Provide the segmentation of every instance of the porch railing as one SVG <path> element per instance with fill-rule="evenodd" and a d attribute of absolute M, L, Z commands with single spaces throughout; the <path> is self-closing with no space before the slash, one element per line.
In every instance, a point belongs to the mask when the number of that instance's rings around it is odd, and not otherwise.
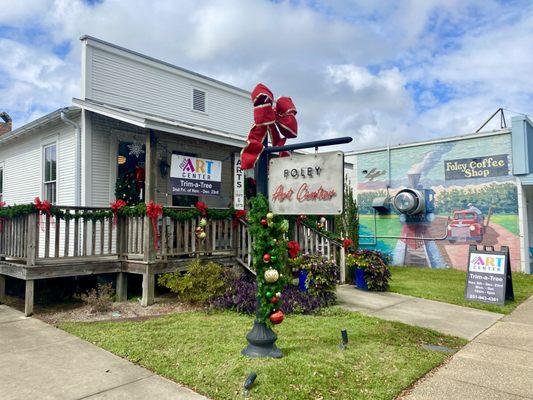
<path fill-rule="evenodd" d="M 144 216 L 119 217 L 115 224 L 109 208 L 56 206 L 62 217 L 32 214 L 0 219 L 0 258 L 18 262 L 23 262 L 30 266 L 71 260 L 96 259 L 138 259 L 144 256 L 146 244 L 145 227 L 152 229 L 151 222 Z M 252 239 L 246 222 L 242 220 L 225 219 L 219 220 L 209 220 L 204 229 L 206 236 L 204 240 L 197 238 L 196 229 L 199 225 L 200 219 L 182 220 L 166 216 L 158 219 L 157 226 L 158 234 L 156 258 L 164 261 L 173 259 L 217 255 L 226 255 L 235 256 L 236 261 L 244 267 L 253 272 L 252 259 Z M 303 224 L 299 224 L 294 227 L 292 239 L 298 242 L 303 253 L 320 253 L 340 266 L 341 283 L 345 278 L 345 255 L 343 245 L 314 229 Z"/>
<path fill-rule="evenodd" d="M 328 237 L 323 233 L 302 223 L 303 224 L 296 224 L 293 231 L 293 239 L 299 243 L 300 248 L 303 253 L 320 253 L 328 259 L 336 263 L 339 267 L 340 272 L 339 277 L 340 283 L 345 283 L 346 277 L 345 254 L 345 250 L 342 243 Z"/>
<path fill-rule="evenodd" d="M 249 232 L 248 228 L 248 224 L 244 221 L 239 219 L 236 231 L 236 260 L 244 267 L 250 271 L 255 274 L 255 270 L 252 264 L 252 238 Z"/>

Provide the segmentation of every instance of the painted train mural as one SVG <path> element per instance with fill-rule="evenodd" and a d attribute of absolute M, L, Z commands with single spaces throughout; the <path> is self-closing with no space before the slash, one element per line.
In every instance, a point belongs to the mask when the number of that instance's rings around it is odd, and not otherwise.
<path fill-rule="evenodd" d="M 519 256 L 517 190 L 514 178 L 511 174 L 511 139 L 509 133 L 500 133 L 490 136 L 394 148 L 389 151 L 383 150 L 355 155 L 356 184 L 360 215 L 360 241 L 362 247 L 375 248 L 389 254 L 394 265 L 413 265 L 434 268 L 451 268 L 466 269 L 469 244 L 480 244 L 499 248 L 502 244 L 510 247 L 512 268 L 519 269 Z"/>

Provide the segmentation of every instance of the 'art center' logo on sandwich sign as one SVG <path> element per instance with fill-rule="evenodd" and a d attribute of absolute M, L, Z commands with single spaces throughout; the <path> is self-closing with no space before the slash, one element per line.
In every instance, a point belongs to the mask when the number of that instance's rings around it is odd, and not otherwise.
<path fill-rule="evenodd" d="M 499 274 L 504 275 L 505 260 L 505 256 L 493 254 L 494 255 L 482 254 L 478 254 L 474 253 L 470 255 L 469 265 L 471 272 L 488 273 Z"/>

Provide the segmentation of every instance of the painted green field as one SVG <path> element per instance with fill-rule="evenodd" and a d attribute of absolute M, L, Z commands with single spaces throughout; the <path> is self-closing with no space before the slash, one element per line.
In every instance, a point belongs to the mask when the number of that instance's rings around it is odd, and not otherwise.
<path fill-rule="evenodd" d="M 513 214 L 496 214 L 491 216 L 490 222 L 493 222 L 503 227 L 515 235 L 519 236 L 518 216 Z"/>
<path fill-rule="evenodd" d="M 374 235 L 378 235 L 397 236 L 401 236 L 402 225 L 399 221 L 398 215 L 392 214 L 376 218 L 376 228 L 374 225 L 374 215 L 359 215 L 360 227 L 361 225 L 360 234 L 360 241 L 361 245 L 368 244 L 372 244 Z M 392 251 L 395 247 L 398 239 L 379 239 L 379 244 L 378 249 L 384 251 Z M 365 238 L 361 236 L 371 236 Z"/>

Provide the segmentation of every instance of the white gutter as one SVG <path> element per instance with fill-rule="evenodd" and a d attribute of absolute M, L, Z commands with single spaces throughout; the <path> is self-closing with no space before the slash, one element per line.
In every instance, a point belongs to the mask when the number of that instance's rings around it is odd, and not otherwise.
<path fill-rule="evenodd" d="M 75 206 L 81 206 L 81 130 L 79 125 L 67 117 L 65 110 L 61 110 L 60 117 L 62 121 L 71 126 L 75 128 Z"/>

